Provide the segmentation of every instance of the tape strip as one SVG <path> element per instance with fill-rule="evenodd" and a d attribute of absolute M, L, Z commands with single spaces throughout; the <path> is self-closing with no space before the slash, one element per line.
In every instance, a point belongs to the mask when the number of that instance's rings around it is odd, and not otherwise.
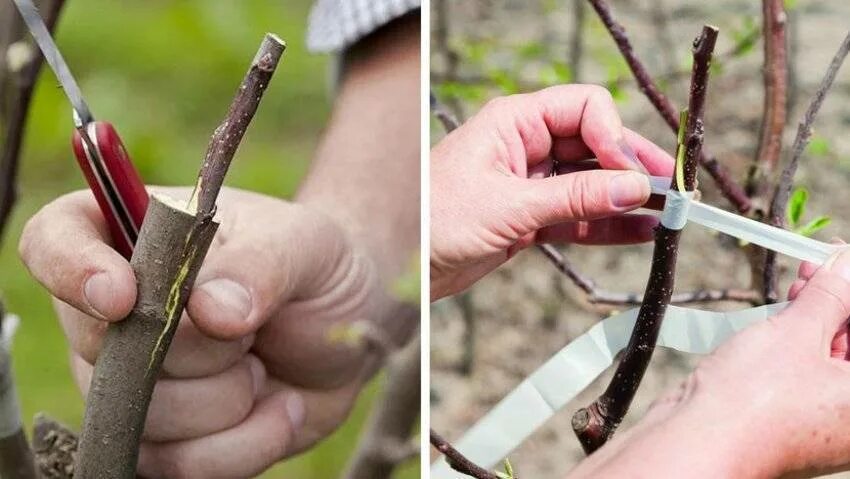
<path fill-rule="evenodd" d="M 667 228 L 671 230 L 681 230 L 686 224 L 688 219 L 688 215 L 694 194 L 693 192 L 681 192 L 677 190 L 668 190 L 666 193 L 666 199 L 664 208 L 660 217 L 660 223 Z"/>
<path fill-rule="evenodd" d="M 16 315 L 7 314 L 2 321 L 3 333 L 0 339 L 0 439 L 8 437 L 18 432 L 22 427 L 22 417 L 12 372 L 10 355 L 12 340 L 19 324 L 19 319 Z"/>
<path fill-rule="evenodd" d="M 640 309 L 634 308 L 605 319 L 563 348 L 522 382 L 479 421 L 455 444 L 456 448 L 472 461 L 486 468 L 493 468 L 531 434 L 574 398 L 613 363 L 615 357 L 627 344 Z M 692 354 L 708 354 L 735 333 L 782 310 L 789 303 L 778 303 L 770 305 L 729 312 L 715 312 L 668 306 L 657 345 Z M 431 466 L 431 477 L 435 479 L 460 479 L 464 477 L 451 469 L 441 458 Z"/>

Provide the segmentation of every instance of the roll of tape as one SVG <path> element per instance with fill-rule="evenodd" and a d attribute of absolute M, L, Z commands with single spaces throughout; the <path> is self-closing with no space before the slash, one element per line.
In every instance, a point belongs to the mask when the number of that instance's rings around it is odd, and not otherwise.
<path fill-rule="evenodd" d="M 671 230 L 682 230 L 688 221 L 688 215 L 690 207 L 694 194 L 693 192 L 681 192 L 677 190 L 667 190 L 665 205 L 660 218 L 660 223 L 667 228 Z"/>

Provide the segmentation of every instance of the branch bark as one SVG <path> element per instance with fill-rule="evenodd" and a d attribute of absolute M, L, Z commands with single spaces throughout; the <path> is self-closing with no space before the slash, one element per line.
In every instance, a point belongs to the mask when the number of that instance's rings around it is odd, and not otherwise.
<path fill-rule="evenodd" d="M 755 198 L 757 202 L 755 206 L 764 216 L 766 207 L 764 196 L 769 193 L 771 175 L 778 165 L 781 153 L 783 135 L 787 113 L 787 68 L 786 23 L 787 17 L 784 7 L 784 0 L 762 0 L 763 15 L 764 61 L 763 71 L 764 91 L 764 109 L 756 158 L 748 179 L 747 188 L 751 198 Z"/>
<path fill-rule="evenodd" d="M 786 210 L 793 186 L 794 177 L 798 168 L 800 160 L 810 140 L 812 132 L 812 126 L 821 106 L 850 50 L 850 32 L 848 32 L 838 49 L 831 62 L 803 117 L 799 123 L 794 142 L 791 149 L 790 160 L 783 170 L 774 191 L 768 213 L 768 219 L 772 225 L 785 228 Z M 764 283 L 769 284 L 776 284 L 778 280 L 778 270 L 776 260 L 776 252 L 767 250 L 764 266 Z M 775 286 L 772 290 L 772 296 L 764 298 L 770 302 L 774 302 L 778 299 Z"/>
<path fill-rule="evenodd" d="M 0 240 L 1 242 L 18 194 L 17 182 L 19 159 L 26 126 L 27 117 L 36 79 L 43 63 L 43 58 L 38 49 L 30 43 L 22 43 L 26 38 L 22 20 L 11 2 L 5 2 L 0 9 L 0 20 L 4 25 L 0 38 L 0 89 L 2 93 L 0 113 L 0 123 L 3 129 L 3 145 L 0 151 Z M 48 30 L 53 33 L 65 0 L 47 0 L 41 2 L 37 2 Z M 22 63 L 16 64 L 10 63 L 7 51 L 11 45 L 17 45 Z"/>
<path fill-rule="evenodd" d="M 640 305 L 643 301 L 643 296 L 635 292 L 621 292 L 609 291 L 598 287 L 594 280 L 577 271 L 565 256 L 553 246 L 548 244 L 542 244 L 537 247 L 556 268 L 583 292 L 587 301 L 592 304 L 598 304 L 622 306 L 629 306 Z M 760 293 L 753 290 L 732 288 L 730 289 L 703 289 L 673 294 L 670 299 L 670 304 L 678 304 L 697 303 L 715 301 L 736 301 L 756 304 L 761 298 Z"/>
<path fill-rule="evenodd" d="M 589 406 L 576 412 L 572 420 L 572 426 L 586 453 L 590 454 L 603 445 L 613 434 L 627 412 L 653 354 L 664 315 L 673 291 L 678 247 L 681 231 L 667 228 L 662 224 L 655 230 L 655 244 L 650 275 L 636 324 L 613 379 L 603 394 Z M 706 25 L 692 47 L 694 59 L 689 102 L 689 113 L 685 132 L 684 187 L 687 192 L 695 189 L 697 167 L 703 140 L 703 116 L 711 58 L 719 30 Z M 675 177 L 670 188 L 677 189 Z"/>
<path fill-rule="evenodd" d="M 372 412 L 368 429 L 361 439 L 357 450 L 343 477 L 347 479 L 376 479 L 389 478 L 400 461 L 405 459 L 404 454 L 398 454 L 410 441 L 410 437 L 420 410 L 420 384 L 421 374 L 420 361 L 421 343 L 418 334 L 411 342 L 389 360 L 385 390 Z"/>
<path fill-rule="evenodd" d="M 93 373 L 80 441 L 76 475 L 85 478 L 135 478 L 138 450 L 152 392 L 195 279 L 218 226 L 213 220 L 216 199 L 228 167 L 284 49 L 284 43 L 270 33 L 265 38 L 236 96 L 225 120 L 213 135 L 199 175 L 199 182 L 187 208 L 175 205 L 173 201 L 153 194 L 131 262 L 138 283 L 138 299 L 129 316 L 122 321 L 109 326 Z"/>
<path fill-rule="evenodd" d="M 594 8 L 622 54 L 635 77 L 640 89 L 649 100 L 672 130 L 677 133 L 679 126 L 679 119 L 678 110 L 673 104 L 660 90 L 635 52 L 623 26 L 614 19 L 610 6 L 603 0 L 588 0 Z M 699 162 L 709 175 L 713 178 L 724 197 L 742 214 L 747 213 L 751 207 L 751 202 L 745 191 L 731 176 L 730 172 L 713 156 L 706 151 L 701 151 L 699 158 Z"/>
<path fill-rule="evenodd" d="M 471 461 L 458 451 L 447 441 L 438 434 L 432 428 L 430 431 L 430 441 L 431 445 L 444 455 L 446 461 L 453 470 L 477 479 L 500 479 L 497 475 L 479 466 Z"/>

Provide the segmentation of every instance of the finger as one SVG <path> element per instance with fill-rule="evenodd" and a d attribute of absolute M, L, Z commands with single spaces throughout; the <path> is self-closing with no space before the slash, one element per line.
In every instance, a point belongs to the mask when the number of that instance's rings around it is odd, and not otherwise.
<path fill-rule="evenodd" d="M 807 280 L 811 278 L 814 274 L 819 266 L 813 263 L 804 261 L 800 263 L 797 276 L 800 279 Z"/>
<path fill-rule="evenodd" d="M 650 215 L 625 215 L 586 222 L 573 222 L 554 225 L 539 230 L 535 240 L 540 243 L 574 243 L 592 245 L 615 245 L 636 244 L 653 240 L 654 230 L 658 223 L 658 219 Z"/>
<path fill-rule="evenodd" d="M 90 191 L 78 191 L 64 196 L 47 205 L 28 221 L 23 231 L 19 245 L 19 254 L 32 275 L 55 296 L 92 316 L 102 320 L 115 321 L 123 318 L 129 313 L 136 299 L 135 277 L 129 263 L 111 247 L 106 225 Z"/>
<path fill-rule="evenodd" d="M 349 246 L 346 234 L 319 213 L 261 195 L 227 192 L 235 197 L 221 200 L 223 220 L 215 247 L 206 258 L 188 303 L 189 317 L 202 333 L 218 339 L 236 339 L 257 332 L 254 350 L 274 374 L 291 380 L 292 384 L 308 387 L 336 387 L 351 380 L 362 367 L 367 350 L 339 341 L 333 341 L 333 331 L 346 323 L 370 319 L 376 294 L 381 294 L 373 264 Z M 238 214 L 230 216 L 226 209 L 228 204 L 239 205 Z"/>
<path fill-rule="evenodd" d="M 340 279 L 332 277 L 348 252 L 343 234 L 327 221 L 296 206 L 265 196 L 226 190 L 219 211 L 227 220 L 217 234 L 215 243 L 199 273 L 187 309 L 192 320 L 203 333 L 219 339 L 237 339 L 254 332 L 266 322 L 279 305 L 295 297 L 314 294 Z M 229 215 L 230 208 L 237 209 L 239 214 Z"/>
<path fill-rule="evenodd" d="M 480 131 L 492 131 L 494 125 L 518 171 L 534 165 L 546 159 L 552 150 L 553 138 L 566 138 L 580 136 L 605 169 L 629 169 L 647 172 L 625 139 L 622 123 L 610 93 L 604 88 L 594 85 L 562 85 L 544 89 L 533 93 L 499 98 L 488 103 L 472 121 L 490 123 Z"/>
<path fill-rule="evenodd" d="M 815 273 L 802 289 L 798 293 L 796 298 L 780 315 L 782 319 L 800 324 L 807 323 L 799 318 L 807 318 L 819 322 L 823 327 L 824 336 L 831 340 L 839 325 L 845 321 L 850 315 L 850 251 L 842 251 L 834 255 L 822 266 Z"/>
<path fill-rule="evenodd" d="M 215 339 L 201 333 L 193 323 L 184 315 L 179 324 L 163 365 L 163 372 L 166 376 L 174 378 L 194 378 L 207 376 L 219 373 L 229 368 L 242 358 L 253 344 L 254 338 L 252 334 L 236 340 L 228 341 Z M 54 305 L 71 349 L 84 360 L 90 364 L 94 364 L 100 350 L 107 323 L 95 319 L 56 299 Z"/>
<path fill-rule="evenodd" d="M 144 442 L 140 448 L 139 471 L 142 476 L 156 478 L 185 477 L 224 478 L 254 477 L 278 461 L 286 455 L 294 434 L 300 429 L 305 417 L 304 399 L 296 392 L 282 391 L 260 400 L 244 421 L 229 429 L 195 439 L 163 443 Z"/>
<path fill-rule="evenodd" d="M 258 393 L 264 387 L 265 369 L 259 360 L 253 355 L 247 355 L 231 368 L 217 375 L 194 379 L 161 379 L 156 383 L 149 408 L 143 435 L 144 439 L 150 441 L 174 441 L 206 436 L 235 426 L 244 420 L 250 412 Z M 94 367 L 75 355 L 73 362 L 75 377 L 83 394 L 87 395 Z"/>
<path fill-rule="evenodd" d="M 650 195 L 650 185 L 646 175 L 634 172 L 626 172 L 599 170 L 580 172 L 537 180 L 522 180 L 526 193 L 521 201 L 520 210 L 525 212 L 529 232 L 546 226 L 569 221 L 590 220 L 617 215 L 638 208 L 646 202 Z"/>
<path fill-rule="evenodd" d="M 624 127 L 623 132 L 626 142 L 636 155 L 639 161 L 649 174 L 661 176 L 672 176 L 675 164 L 674 159 L 668 153 L 658 146 L 632 130 Z M 587 160 L 596 157 L 581 137 L 570 137 L 568 138 L 556 138 L 553 143 L 552 152 L 552 157 L 560 162 L 568 163 Z"/>
<path fill-rule="evenodd" d="M 798 279 L 793 282 L 789 288 L 788 297 L 789 301 L 795 300 L 806 283 L 806 280 Z"/>

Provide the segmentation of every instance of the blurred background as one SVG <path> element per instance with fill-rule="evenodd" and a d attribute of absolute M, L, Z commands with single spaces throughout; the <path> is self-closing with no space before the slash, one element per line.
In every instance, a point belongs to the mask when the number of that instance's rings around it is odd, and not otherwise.
<path fill-rule="evenodd" d="M 637 87 L 631 73 L 610 36 L 586 0 L 471 0 L 462 2 L 432 0 L 431 63 L 432 92 L 447 109 L 466 119 L 493 97 L 573 82 L 601 84 L 612 92 L 625 124 L 674 154 L 676 137 Z M 558 271 L 533 247 L 475 285 L 468 293 L 433 304 L 431 320 L 431 418 L 433 428 L 453 442 L 544 361 L 599 320 L 625 307 L 606 307 L 589 303 L 585 294 Z M 706 22 L 720 28 L 706 107 L 705 145 L 742 183 L 755 156 L 763 109 L 763 56 L 761 2 L 749 0 L 609 0 L 615 17 L 626 29 L 636 51 L 665 94 L 680 108 L 686 104 L 690 75 L 691 43 Z M 814 137 L 802 159 L 795 183 L 809 194 L 798 227 L 827 216 L 831 222 L 813 235 L 821 240 L 850 235 L 850 211 L 846 206 L 850 166 L 850 138 L 844 133 L 850 124 L 850 67 L 844 65 L 814 125 Z M 789 48 L 788 116 L 780 165 L 785 166 L 797 126 L 834 53 L 847 32 L 850 2 L 786 0 Z M 699 227 L 689 227 L 683 232 L 676 278 L 676 292 L 707 288 L 749 288 L 749 267 L 738 243 Z M 584 457 L 570 424 L 573 413 L 596 398 L 610 381 L 610 370 L 509 456 L 519 477 L 560 478 Z M 594 281 L 599 288 L 619 292 L 644 292 L 652 250 L 651 245 L 603 248 L 568 246 L 559 248 L 579 272 Z M 691 371 L 698 358 L 658 349 L 621 431 L 633 425 L 660 392 L 676 385 Z M 729 210 L 731 205 L 719 195 L 710 177 L 700 170 L 702 200 Z M 796 269 L 796 262 L 780 256 L 782 297 Z M 706 310 L 746 309 L 748 303 L 728 302 L 695 305 Z M 439 121 L 431 120 L 431 141 L 438 142 L 445 133 Z"/>
<path fill-rule="evenodd" d="M 193 185 L 210 136 L 222 118 L 265 32 L 273 31 L 286 40 L 289 46 L 232 166 L 225 184 L 284 198 L 290 198 L 304 175 L 328 116 L 331 101 L 330 58 L 307 53 L 304 40 L 310 1 L 205 1 L 201 0 L 116 2 L 104 0 L 68 0 L 55 37 L 97 118 L 114 122 L 146 184 Z M 69 375 L 67 347 L 46 293 L 27 273 L 16 255 L 16 245 L 25 220 L 55 197 L 86 186 L 69 146 L 72 124 L 70 105 L 45 64 L 36 89 L 22 155 L 20 197 L 0 251 L 0 291 L 9 310 L 23 318 L 14 346 L 14 367 L 26 421 L 41 410 L 79 431 L 84 404 Z M 357 439 L 382 378 L 378 377 L 361 397 L 346 425 L 317 448 L 269 471 L 261 477 L 335 478 L 355 449 Z M 411 461 L 396 474 L 401 478 L 418 477 L 418 461 Z"/>

